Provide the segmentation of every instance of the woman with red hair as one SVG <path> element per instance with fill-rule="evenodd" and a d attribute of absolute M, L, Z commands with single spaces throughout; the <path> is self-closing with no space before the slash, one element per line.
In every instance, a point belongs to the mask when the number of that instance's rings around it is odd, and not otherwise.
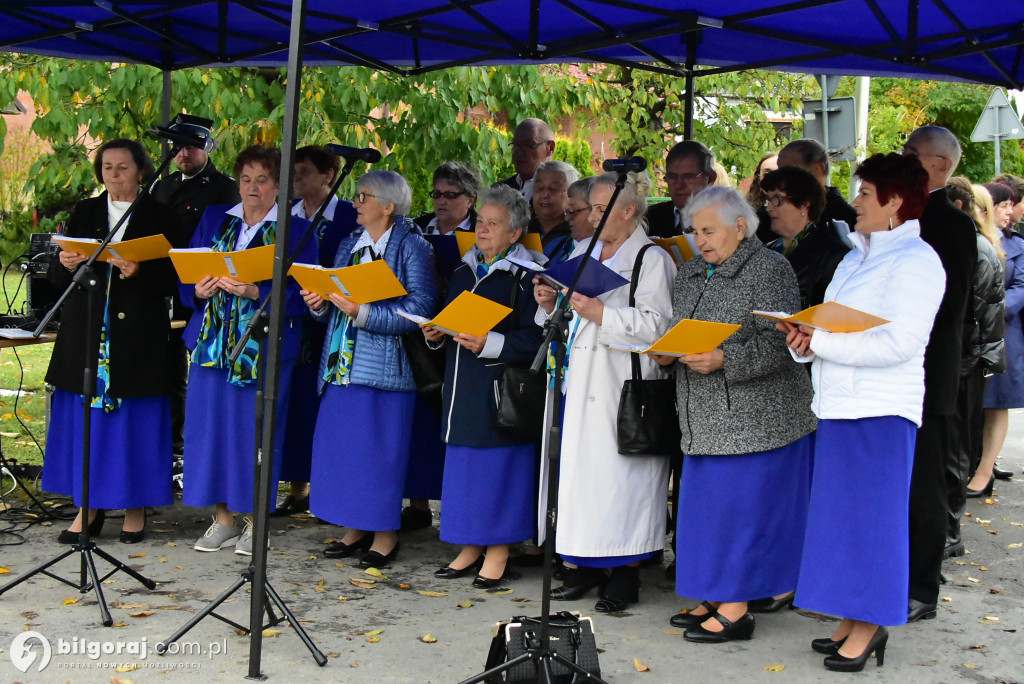
<path fill-rule="evenodd" d="M 920 237 L 919 218 L 928 199 L 927 175 L 917 158 L 890 154 L 870 157 L 858 169 L 861 187 L 852 205 L 857 213 L 856 231 L 851 236 L 855 248 L 843 259 L 825 293 L 825 299 L 882 317 L 890 322 L 861 332 L 837 333 L 780 323 L 796 361 L 812 363 L 813 409 L 818 419 L 808 519 L 795 603 L 803 608 L 844 618 L 832 636 L 814 640 L 811 648 L 826 655 L 824 666 L 836 671 L 859 671 L 873 652 L 882 666 L 889 626 L 906 623 L 909 576 L 909 491 L 918 425 L 922 422 L 925 348 L 945 287 L 945 273 L 937 255 Z"/>

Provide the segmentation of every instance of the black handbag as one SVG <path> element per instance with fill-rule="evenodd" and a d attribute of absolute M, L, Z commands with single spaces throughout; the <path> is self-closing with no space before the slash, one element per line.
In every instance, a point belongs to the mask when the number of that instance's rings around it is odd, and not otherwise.
<path fill-rule="evenodd" d="M 420 329 L 401 335 L 401 344 L 406 354 L 418 392 L 425 401 L 440 415 L 442 410 L 442 390 L 445 373 L 445 349 L 432 349 L 428 346 L 425 337 Z"/>
<path fill-rule="evenodd" d="M 617 432 L 618 452 L 622 455 L 669 455 L 679 452 L 681 435 L 676 404 L 676 384 L 674 378 L 656 379 L 642 379 L 639 355 L 631 352 L 632 377 L 623 383 L 617 415 Z M 655 245 L 645 245 L 637 255 L 630 283 L 629 307 L 635 306 L 635 292 L 637 287 L 640 268 L 645 250 Z"/>
<path fill-rule="evenodd" d="M 551 652 L 556 653 L 572 662 L 593 676 L 600 678 L 599 658 L 591 618 L 567 611 L 550 615 L 549 647 Z M 537 649 L 541 647 L 539 635 L 541 618 L 517 616 L 497 624 L 485 666 L 487 670 L 512 660 L 531 649 Z M 527 660 L 506 670 L 503 679 L 499 676 L 491 677 L 490 682 L 513 682 L 533 684 L 543 680 L 535 660 Z M 556 660 L 551 660 L 551 669 L 554 684 L 571 684 L 587 680 Z"/>
<path fill-rule="evenodd" d="M 540 441 L 543 435 L 543 424 L 547 383 L 547 372 L 533 373 L 530 368 L 506 367 L 501 378 L 495 381 L 495 392 L 497 404 L 496 421 L 498 426 L 523 438 L 532 441 Z M 512 308 L 514 313 L 518 301 L 521 279 L 517 277 L 513 279 Z"/>

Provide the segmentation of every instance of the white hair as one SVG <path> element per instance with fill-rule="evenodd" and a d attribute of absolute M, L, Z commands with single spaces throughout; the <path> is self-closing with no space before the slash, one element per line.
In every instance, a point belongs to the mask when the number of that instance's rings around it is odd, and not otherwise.
<path fill-rule="evenodd" d="M 557 173 L 563 176 L 567 187 L 576 182 L 580 176 L 579 172 L 571 165 L 566 162 L 559 160 L 548 160 L 539 164 L 534 172 L 535 178 L 537 173 L 545 172 L 546 173 Z"/>
<path fill-rule="evenodd" d="M 719 219 L 728 225 L 733 225 L 741 217 L 745 219 L 747 224 L 745 237 L 749 238 L 755 235 L 759 224 L 759 220 L 756 213 L 740 192 L 736 189 L 724 186 L 710 186 L 690 198 L 683 210 L 682 218 L 684 225 L 690 225 L 694 214 L 706 208 L 712 207 L 717 208 Z"/>

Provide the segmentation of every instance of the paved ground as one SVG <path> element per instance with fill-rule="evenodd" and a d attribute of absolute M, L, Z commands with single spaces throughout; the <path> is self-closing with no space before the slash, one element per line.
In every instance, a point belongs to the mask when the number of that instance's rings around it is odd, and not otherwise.
<path fill-rule="evenodd" d="M 1024 477 L 1024 414 L 1022 410 L 1011 418 L 1011 433 L 1000 464 L 1017 472 L 1016 481 L 998 484 L 993 502 L 971 501 L 963 532 L 969 555 L 944 564 L 948 579 L 937 619 L 893 629 L 883 668 L 869 664 L 862 675 L 828 673 L 808 644 L 812 638 L 830 635 L 834 625 L 829 618 L 796 610 L 758 617 L 754 640 L 720 645 L 691 645 L 666 623 L 673 612 L 696 603 L 676 596 L 659 567 L 644 569 L 641 602 L 622 615 L 606 616 L 593 612 L 594 595 L 577 602 L 553 604 L 593 616 L 604 679 L 610 682 L 683 682 L 697 680 L 783 682 L 883 681 L 888 682 L 1024 682 Z M 272 522 L 269 579 L 329 660 L 320 669 L 288 625 L 264 642 L 262 673 L 276 682 L 457 682 L 482 669 L 494 622 L 511 615 L 539 613 L 541 573 L 531 569 L 507 585 L 511 593 L 493 594 L 471 588 L 470 579 L 436 580 L 432 572 L 453 557 L 453 548 L 439 541 L 436 527 L 404 536 L 399 560 L 371 585 L 355 586 L 352 580 L 374 580 L 371 576 L 321 556 L 326 540 L 338 535 L 338 528 L 311 520 L 284 518 Z M 151 647 L 171 634 L 237 578 L 246 561 L 232 552 L 197 553 L 190 547 L 209 522 L 205 512 L 177 505 L 152 516 L 148 540 L 132 547 L 119 544 L 111 522 L 100 539 L 103 548 L 118 557 L 145 554 L 127 562 L 160 584 L 151 592 L 120 572 L 104 585 L 116 626 L 101 627 L 96 599 L 41 575 L 0 597 L 0 682 L 98 682 L 243 681 L 248 672 L 248 641 L 219 620 L 207 618 L 183 639 L 204 650 L 201 655 L 154 655 Z M 62 550 L 53 540 L 61 526 L 36 526 L 28 530 L 26 545 L 0 547 L 0 566 L 11 569 L 0 580 L 10 580 Z M 36 630 L 49 640 L 55 652 L 46 670 L 20 673 L 10 661 L 12 639 L 25 630 Z M 249 599 L 243 590 L 222 608 L 226 617 L 247 622 Z M 127 648 L 144 642 L 149 655 L 88 655 L 87 648 Z M 57 654 L 59 639 L 85 653 Z M 112 668 L 125 661 L 142 667 L 122 674 Z M 73 574 L 78 563 L 66 559 L 59 568 Z M 417 591 L 440 592 L 445 596 L 421 595 Z M 638 672 L 636 659 L 650 670 Z M 429 633 L 437 642 L 421 640 Z"/>

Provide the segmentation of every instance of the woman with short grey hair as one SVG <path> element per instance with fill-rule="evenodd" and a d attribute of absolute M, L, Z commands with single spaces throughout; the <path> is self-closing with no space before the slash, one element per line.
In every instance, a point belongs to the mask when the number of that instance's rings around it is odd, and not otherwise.
<path fill-rule="evenodd" d="M 473 231 L 476 220 L 476 213 L 474 209 L 480 189 L 481 181 L 478 172 L 468 165 L 454 161 L 446 161 L 435 170 L 433 176 L 433 189 L 429 194 L 433 202 L 434 212 L 418 217 L 415 222 L 425 234 L 447 234 L 457 230 Z"/>
<path fill-rule="evenodd" d="M 810 407 L 812 392 L 808 374 L 794 363 L 772 320 L 751 314 L 753 310 L 796 312 L 800 305 L 799 283 L 784 256 L 766 248 L 755 237 L 758 220 L 754 211 L 736 189 L 713 185 L 691 198 L 685 209 L 685 224 L 692 226 L 699 255 L 682 264 L 674 283 L 673 325 L 684 318 L 742 326 L 714 351 L 678 357 L 656 355 L 658 363 L 676 368 L 678 408 L 685 465 L 682 472 L 677 523 L 676 590 L 680 595 L 704 600 L 693 611 L 671 617 L 672 626 L 686 628 L 685 639 L 709 644 L 752 637 L 755 619 L 748 611 L 747 601 L 791 592 L 796 586 L 808 506 L 815 419 Z"/>
<path fill-rule="evenodd" d="M 412 202 L 411 190 L 405 179 L 399 174 L 393 171 L 380 170 L 366 172 L 358 181 L 359 194 L 374 198 L 383 207 L 392 201 L 395 205 L 390 215 L 405 217 L 408 213 Z"/>

